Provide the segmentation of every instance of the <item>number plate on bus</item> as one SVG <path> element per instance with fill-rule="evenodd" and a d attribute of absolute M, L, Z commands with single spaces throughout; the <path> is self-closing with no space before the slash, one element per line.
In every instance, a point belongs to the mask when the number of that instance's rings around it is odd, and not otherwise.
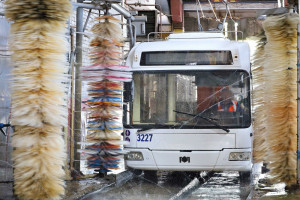
<path fill-rule="evenodd" d="M 140 142 L 151 142 L 152 140 L 153 134 L 137 134 L 137 141 Z"/>

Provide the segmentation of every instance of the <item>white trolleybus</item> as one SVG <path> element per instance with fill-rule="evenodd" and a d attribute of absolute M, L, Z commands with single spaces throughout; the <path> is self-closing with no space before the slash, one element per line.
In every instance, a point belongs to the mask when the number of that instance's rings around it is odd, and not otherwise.
<path fill-rule="evenodd" d="M 251 121 L 250 98 L 250 55 L 248 43 L 226 40 L 222 33 L 198 32 L 200 33 L 189 33 L 171 34 L 167 41 L 147 42 L 136 45 L 130 52 L 126 64 L 132 68 L 134 81 L 125 87 L 124 97 L 128 102 L 125 107 L 126 113 L 123 118 L 125 125 L 124 140 L 128 141 L 124 148 L 129 152 L 124 159 L 127 167 L 140 170 L 187 171 L 240 171 L 240 177 L 249 175 L 252 167 L 252 141 L 253 133 Z"/>

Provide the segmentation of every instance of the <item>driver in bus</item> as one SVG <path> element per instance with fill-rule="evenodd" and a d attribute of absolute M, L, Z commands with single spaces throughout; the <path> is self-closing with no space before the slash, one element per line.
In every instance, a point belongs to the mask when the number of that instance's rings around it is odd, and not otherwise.
<path fill-rule="evenodd" d="M 239 110 L 239 106 L 237 101 L 234 97 L 233 93 L 228 89 L 224 89 L 221 93 L 221 98 L 218 102 L 217 104 L 218 108 L 218 111 L 223 111 L 230 112 L 234 113 L 238 111 L 236 110 Z"/>

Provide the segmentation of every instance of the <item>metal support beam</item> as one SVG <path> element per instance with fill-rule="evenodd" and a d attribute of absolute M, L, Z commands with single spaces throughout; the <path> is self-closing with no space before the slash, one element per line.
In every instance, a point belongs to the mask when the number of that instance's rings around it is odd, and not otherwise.
<path fill-rule="evenodd" d="M 77 150 L 79 149 L 79 145 L 76 143 L 80 142 L 81 134 L 81 90 L 80 69 L 82 65 L 82 51 L 83 39 L 83 35 L 79 33 L 83 32 L 83 10 L 82 6 L 77 8 L 76 17 L 76 51 L 75 56 L 76 54 L 75 73 L 75 92 L 74 96 L 75 100 L 74 124 L 73 126 L 74 128 L 73 133 L 74 131 L 74 151 L 73 149 L 74 155 L 74 169 L 76 170 L 80 170 L 80 155 Z M 78 3 L 82 3 L 84 1 L 82 0 L 77 0 Z"/>
<path fill-rule="evenodd" d="M 130 17 L 131 21 L 135 21 L 135 17 L 131 15 L 129 11 L 128 11 L 124 8 L 118 4 L 111 4 L 112 8 L 121 14 L 127 19 L 129 19 Z"/>
<path fill-rule="evenodd" d="M 135 42 L 133 37 L 132 22 L 133 21 L 134 21 L 137 19 L 133 16 L 132 16 L 130 12 L 118 4 L 112 2 L 111 7 L 125 17 L 128 23 L 131 42 L 130 44 L 132 49 Z M 101 5 L 97 5 L 81 3 L 84 1 L 80 1 L 78 0 L 77 3 L 72 3 L 73 7 L 77 9 L 78 12 L 78 9 L 82 9 L 84 8 L 89 9 L 89 11 L 86 22 L 83 28 L 80 32 L 81 33 L 85 30 L 90 14 L 91 10 L 93 9 L 100 10 L 104 9 Z M 78 30 L 76 30 L 77 32 L 78 34 Z M 76 47 L 77 49 L 77 44 Z"/>
<path fill-rule="evenodd" d="M 129 18 L 133 21 L 135 21 L 135 17 L 130 14 L 130 12 L 118 4 L 114 3 L 112 3 L 111 6 L 112 8 L 121 14 L 127 19 Z M 79 8 L 94 9 L 99 10 L 103 9 L 102 6 L 98 5 L 97 6 L 92 4 L 88 4 L 82 3 L 84 1 L 80 1 L 78 0 L 77 3 L 72 3 L 73 7 L 78 9 Z"/>
<path fill-rule="evenodd" d="M 95 9 L 99 10 L 103 8 L 102 7 L 97 5 L 97 6 L 93 4 L 91 4 L 81 3 L 84 1 L 77 0 L 77 3 L 73 2 L 72 3 L 72 4 L 75 9 L 82 8 L 91 9 Z"/>
<path fill-rule="evenodd" d="M 128 24 L 128 29 L 130 37 L 130 50 L 134 45 L 134 40 L 133 36 L 132 23 L 131 19 L 128 18 L 127 20 Z"/>

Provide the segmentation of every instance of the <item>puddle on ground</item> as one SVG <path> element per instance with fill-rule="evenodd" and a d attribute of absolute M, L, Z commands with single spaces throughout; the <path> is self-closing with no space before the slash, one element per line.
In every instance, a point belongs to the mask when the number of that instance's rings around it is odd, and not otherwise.
<path fill-rule="evenodd" d="M 247 199 L 248 196 L 250 192 L 251 188 L 250 184 L 240 184 L 239 177 L 239 173 L 237 172 L 222 172 L 218 173 L 215 173 L 213 177 L 208 180 L 208 182 L 204 183 L 200 188 L 193 192 L 187 200 L 200 200 L 198 199 L 205 200 L 228 199 L 233 200 L 242 200 Z"/>

